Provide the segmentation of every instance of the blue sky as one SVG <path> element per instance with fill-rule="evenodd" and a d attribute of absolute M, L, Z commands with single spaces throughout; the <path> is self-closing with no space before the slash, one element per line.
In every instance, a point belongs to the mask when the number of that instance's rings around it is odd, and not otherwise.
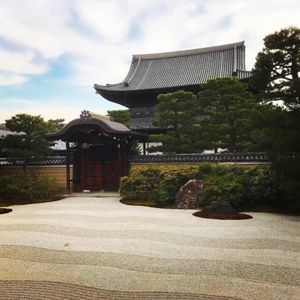
<path fill-rule="evenodd" d="M 123 80 L 129 68 L 132 54 L 170 51 L 211 46 L 245 40 L 247 68 L 252 69 L 258 51 L 262 49 L 264 36 L 286 26 L 300 26 L 300 1 L 296 0 L 243 0 L 138 0 L 2 0 L 0 7 L 0 123 L 17 113 L 23 112 L 42 116 L 46 119 L 53 118 L 64 118 L 68 121 L 78 116 L 84 108 L 104 115 L 108 109 L 118 109 L 122 107 L 105 100 L 94 92 L 93 84 L 115 83 Z"/>

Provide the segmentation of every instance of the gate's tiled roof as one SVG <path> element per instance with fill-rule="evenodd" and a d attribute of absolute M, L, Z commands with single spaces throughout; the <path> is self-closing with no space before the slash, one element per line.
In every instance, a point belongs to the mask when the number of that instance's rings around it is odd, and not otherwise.
<path fill-rule="evenodd" d="M 105 86 L 95 84 L 95 88 L 101 95 L 101 91 L 132 91 L 141 90 L 158 89 L 196 85 L 207 82 L 208 79 L 229 77 L 235 75 L 242 79 L 249 77 L 250 73 L 245 70 L 245 50 L 244 41 L 235 43 L 212 47 L 172 52 L 137 55 L 133 55 L 132 62 L 128 73 L 125 79 L 121 82 L 117 84 L 108 84 Z"/>
<path fill-rule="evenodd" d="M 73 120 L 67 124 L 62 129 L 57 132 L 53 133 L 47 135 L 48 140 L 58 140 L 60 139 L 65 140 L 68 135 L 69 131 L 76 127 L 88 125 L 89 126 L 93 125 L 98 126 L 101 130 L 107 134 L 111 134 L 130 135 L 131 133 L 130 129 L 123 124 L 111 121 L 108 117 L 97 114 L 85 110 L 81 112 L 80 117 Z"/>
<path fill-rule="evenodd" d="M 66 160 L 64 156 L 49 156 L 51 157 L 33 158 L 26 162 L 27 165 L 32 166 L 41 166 L 64 165 L 66 164 Z M 24 159 L 14 159 L 4 158 L 0 158 L 0 167 L 11 166 L 22 166 L 26 163 Z"/>

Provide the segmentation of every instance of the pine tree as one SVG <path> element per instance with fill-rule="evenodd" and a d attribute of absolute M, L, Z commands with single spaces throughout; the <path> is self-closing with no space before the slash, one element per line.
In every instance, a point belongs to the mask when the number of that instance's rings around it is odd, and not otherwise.
<path fill-rule="evenodd" d="M 203 142 L 207 145 L 208 149 L 215 149 L 219 148 L 226 149 L 231 152 L 247 150 L 253 145 L 250 137 L 251 123 L 252 116 L 256 113 L 257 100 L 253 93 L 248 91 L 248 85 L 235 78 L 222 78 L 210 80 L 205 84 L 201 86 L 202 88 L 198 95 L 198 106 L 201 115 L 206 116 L 201 123 L 201 127 Z"/>
<path fill-rule="evenodd" d="M 153 124 L 158 127 L 163 129 L 167 132 L 160 134 L 151 136 L 152 141 L 161 143 L 161 146 L 150 147 L 150 151 L 161 151 L 165 153 L 189 153 L 202 151 L 202 148 L 199 142 L 197 126 L 197 122 L 195 118 L 197 114 L 196 110 L 197 106 L 197 96 L 191 92 L 181 90 L 173 93 L 162 94 L 157 97 L 159 102 L 155 107 L 155 115 Z"/>

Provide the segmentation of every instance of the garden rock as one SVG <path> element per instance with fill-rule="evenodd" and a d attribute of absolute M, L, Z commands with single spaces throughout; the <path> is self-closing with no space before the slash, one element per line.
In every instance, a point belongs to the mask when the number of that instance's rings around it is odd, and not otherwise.
<path fill-rule="evenodd" d="M 203 187 L 203 181 L 201 180 L 191 179 L 182 186 L 179 190 L 176 195 L 176 199 L 175 203 L 177 208 L 190 209 L 198 208 L 201 200 L 201 194 Z"/>

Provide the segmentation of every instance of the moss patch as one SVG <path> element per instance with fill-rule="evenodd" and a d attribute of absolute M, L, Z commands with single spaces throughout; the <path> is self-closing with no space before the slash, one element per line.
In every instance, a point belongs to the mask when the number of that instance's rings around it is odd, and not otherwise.
<path fill-rule="evenodd" d="M 57 201 L 61 200 L 65 198 L 66 197 L 62 195 L 58 195 L 47 199 L 43 199 L 21 200 L 15 200 L 9 199 L 11 200 L 5 200 L 1 199 L 0 207 L 1 206 L 20 205 L 35 204 L 40 203 Z"/>
<path fill-rule="evenodd" d="M 213 219 L 228 220 L 238 220 L 249 219 L 254 218 L 251 216 L 246 214 L 238 213 L 225 213 L 227 214 L 209 212 L 199 211 L 193 214 L 193 215 L 197 217 Z"/>
<path fill-rule="evenodd" d="M 4 208 L 0 208 L 0 214 L 4 214 L 7 213 L 12 212 L 12 209 Z"/>
<path fill-rule="evenodd" d="M 121 199 L 120 202 L 127 205 L 140 206 L 145 206 L 149 207 L 162 208 L 174 209 L 178 208 L 173 204 L 165 205 L 160 205 L 157 203 L 153 201 L 147 200 L 135 200 Z"/>

